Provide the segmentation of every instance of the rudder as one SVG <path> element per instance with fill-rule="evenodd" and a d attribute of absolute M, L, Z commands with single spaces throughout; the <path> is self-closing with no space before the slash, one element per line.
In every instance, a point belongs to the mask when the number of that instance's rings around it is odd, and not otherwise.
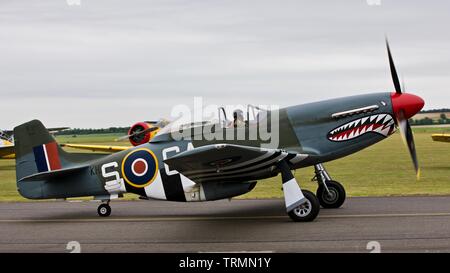
<path fill-rule="evenodd" d="M 13 128 L 14 129 L 16 160 L 16 172 L 17 180 L 36 173 L 58 170 L 71 165 L 67 153 L 61 149 L 53 137 L 39 120 L 33 120 Z"/>

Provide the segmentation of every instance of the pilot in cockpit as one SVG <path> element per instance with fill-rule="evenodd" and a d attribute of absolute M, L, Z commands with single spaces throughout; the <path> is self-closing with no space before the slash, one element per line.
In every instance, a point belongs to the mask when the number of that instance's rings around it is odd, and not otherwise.
<path fill-rule="evenodd" d="M 233 126 L 236 128 L 237 127 L 243 127 L 245 126 L 244 115 L 242 110 L 238 109 L 236 109 L 233 113 L 233 118 L 234 118 L 233 122 Z"/>

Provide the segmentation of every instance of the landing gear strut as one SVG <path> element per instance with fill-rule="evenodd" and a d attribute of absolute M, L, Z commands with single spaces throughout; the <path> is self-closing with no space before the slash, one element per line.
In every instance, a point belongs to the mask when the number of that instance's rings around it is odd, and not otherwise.
<path fill-rule="evenodd" d="M 105 203 L 105 201 L 100 205 L 98 207 L 97 211 L 99 216 L 103 217 L 107 217 L 110 216 L 112 210 L 109 204 L 110 201 L 108 199 Z"/>
<path fill-rule="evenodd" d="M 320 204 L 323 208 L 340 208 L 345 201 L 346 197 L 346 193 L 344 187 L 339 182 L 332 180 L 330 176 L 327 172 L 322 164 L 318 164 L 314 166 L 315 168 L 315 176 L 312 180 L 316 179 L 319 185 L 316 193 L 319 200 Z"/>
<path fill-rule="evenodd" d="M 282 176 L 283 190 L 285 202 L 286 209 L 288 214 L 293 221 L 300 222 L 306 222 L 313 221 L 317 216 L 320 210 L 320 206 L 319 201 L 315 195 L 311 192 L 306 190 L 301 190 L 299 185 L 294 176 L 293 176 L 288 163 L 285 161 L 281 161 L 278 165 Z"/>

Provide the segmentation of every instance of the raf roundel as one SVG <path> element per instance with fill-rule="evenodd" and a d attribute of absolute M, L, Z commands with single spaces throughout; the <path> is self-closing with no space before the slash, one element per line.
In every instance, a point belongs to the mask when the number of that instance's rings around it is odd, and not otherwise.
<path fill-rule="evenodd" d="M 157 175 L 158 167 L 158 162 L 156 157 L 152 151 L 146 148 L 142 148 L 133 151 L 126 155 L 122 163 L 122 172 L 124 180 L 129 184 L 134 187 L 139 188 L 143 188 L 151 184 Z"/>

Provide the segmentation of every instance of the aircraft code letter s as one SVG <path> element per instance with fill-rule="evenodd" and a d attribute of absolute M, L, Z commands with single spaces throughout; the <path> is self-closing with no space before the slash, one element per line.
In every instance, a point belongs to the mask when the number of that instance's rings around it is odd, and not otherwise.
<path fill-rule="evenodd" d="M 105 186 L 104 186 L 107 191 L 111 193 L 123 192 L 125 191 L 125 187 L 123 179 L 120 176 L 119 172 L 115 170 L 118 166 L 118 162 L 112 162 L 104 164 L 101 166 L 102 176 L 106 179 Z M 107 171 L 107 169 L 113 169 L 113 171 Z M 114 178 L 112 179 L 109 178 Z"/>

